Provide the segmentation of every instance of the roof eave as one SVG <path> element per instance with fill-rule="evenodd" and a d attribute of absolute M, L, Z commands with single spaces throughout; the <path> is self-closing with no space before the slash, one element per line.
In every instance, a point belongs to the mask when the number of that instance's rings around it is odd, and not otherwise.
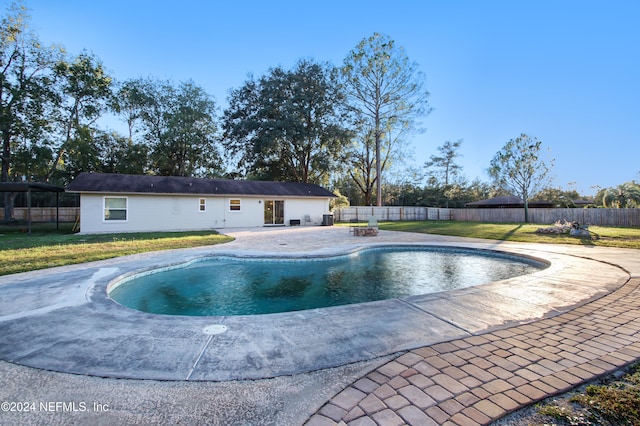
<path fill-rule="evenodd" d="M 157 192 L 116 191 L 78 190 L 66 190 L 70 193 L 104 195 L 111 194 L 134 195 L 165 196 L 176 196 L 219 197 L 237 197 L 264 198 L 268 197 L 297 198 L 319 198 L 323 199 L 328 198 L 338 198 L 334 194 L 328 195 L 307 195 L 275 194 L 243 194 L 237 193 L 233 194 L 209 193 L 179 193 Z"/>

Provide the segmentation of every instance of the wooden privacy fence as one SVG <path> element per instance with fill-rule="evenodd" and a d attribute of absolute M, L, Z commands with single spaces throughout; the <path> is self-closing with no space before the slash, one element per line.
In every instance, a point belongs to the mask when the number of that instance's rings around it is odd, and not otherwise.
<path fill-rule="evenodd" d="M 534 208 L 529 210 L 529 222 L 536 224 L 552 224 L 558 221 L 575 221 L 583 225 L 635 227 L 640 227 L 640 209 L 605 209 L 565 208 Z M 510 208 L 508 209 L 455 209 L 452 220 L 465 221 L 509 223 L 524 223 L 524 208 Z"/>
<path fill-rule="evenodd" d="M 375 216 L 378 220 L 389 221 L 438 220 L 446 220 L 503 223 L 524 223 L 524 208 L 462 209 L 451 209 L 424 207 L 406 207 L 390 206 L 388 207 L 352 207 L 342 208 L 334 212 L 335 221 L 348 222 L 353 219 L 362 221 L 366 221 L 371 216 Z M 531 208 L 529 212 L 529 223 L 550 225 L 558 221 L 578 222 L 585 225 L 604 226 L 640 227 L 640 209 L 615 209 L 553 208 Z"/>
<path fill-rule="evenodd" d="M 56 207 L 31 207 L 31 218 L 32 222 L 56 222 Z M 80 207 L 59 207 L 59 222 L 74 222 L 79 215 Z M 28 208 L 14 208 L 14 212 L 13 216 L 15 220 L 21 220 L 28 221 Z M 0 208 L 1 215 L 0 217 L 4 217 L 4 208 Z"/>
<path fill-rule="evenodd" d="M 338 222 L 349 222 L 353 220 L 366 221 L 372 216 L 381 221 L 454 220 L 459 221 L 506 223 L 524 223 L 524 209 L 520 208 L 490 209 L 452 209 L 425 207 L 399 206 L 375 207 L 354 206 L 334 210 L 334 220 Z M 558 221 L 576 221 L 583 225 L 605 226 L 640 227 L 640 209 L 631 209 L 535 208 L 529 210 L 529 223 L 550 225 Z M 31 207 L 32 222 L 56 222 L 56 207 Z M 59 207 L 60 222 L 74 222 L 79 215 L 79 207 Z M 27 208 L 14 208 L 14 219 L 27 221 Z M 5 213 L 0 207 L 0 215 Z"/>
<path fill-rule="evenodd" d="M 334 217 L 335 221 L 344 222 L 349 222 L 355 220 L 362 221 L 366 221 L 372 216 L 381 221 L 407 221 L 430 220 L 451 220 L 451 209 L 424 207 L 397 206 L 383 207 L 354 207 L 339 208 L 334 213 Z"/>

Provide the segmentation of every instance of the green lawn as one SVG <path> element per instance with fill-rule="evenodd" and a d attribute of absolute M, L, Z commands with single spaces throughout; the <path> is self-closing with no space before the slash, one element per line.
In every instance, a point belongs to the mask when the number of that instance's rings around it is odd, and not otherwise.
<path fill-rule="evenodd" d="M 567 234 L 558 235 L 540 234 L 535 233 L 536 229 L 547 226 L 535 224 L 513 224 L 446 221 L 415 221 L 411 222 L 384 222 L 379 224 L 380 229 L 388 230 L 467 237 L 520 242 L 585 245 L 640 249 L 640 228 L 599 227 L 595 226 L 589 228 L 592 234 L 591 238 L 584 238 L 574 237 Z"/>
<path fill-rule="evenodd" d="M 81 235 L 71 233 L 71 224 L 61 224 L 59 232 L 53 224 L 35 224 L 31 236 L 26 233 L 23 226 L 0 226 L 0 275 L 4 275 L 58 266 L 88 262 L 144 252 L 211 245 L 229 242 L 234 239 L 212 231 L 145 233 L 102 234 Z"/>
<path fill-rule="evenodd" d="M 530 414 L 524 416 L 518 424 L 571 426 L 578 425 L 640 425 L 640 365 L 636 364 L 622 371 L 624 375 L 617 374 L 600 380 L 599 383 L 590 384 L 570 393 L 551 398 L 536 405 L 534 411 L 527 410 Z"/>
<path fill-rule="evenodd" d="M 0 275 L 86 262 L 151 251 L 211 245 L 229 242 L 233 238 L 221 235 L 214 231 L 150 233 L 97 234 L 85 235 L 73 234 L 71 230 L 72 224 L 63 223 L 57 231 L 54 224 L 34 224 L 32 234 L 28 236 L 25 225 L 0 225 Z M 640 249 L 640 228 L 619 228 L 591 227 L 593 238 L 578 238 L 567 235 L 541 235 L 533 232 L 541 225 L 521 224 L 501 224 L 445 221 L 418 221 L 414 222 L 384 222 L 380 224 L 380 229 L 510 241 L 564 244 L 577 244 Z"/>

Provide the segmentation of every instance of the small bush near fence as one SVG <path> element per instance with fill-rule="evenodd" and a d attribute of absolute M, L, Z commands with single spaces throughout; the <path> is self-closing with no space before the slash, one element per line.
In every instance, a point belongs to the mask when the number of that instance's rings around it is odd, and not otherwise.
<path fill-rule="evenodd" d="M 338 209 L 334 213 L 335 222 L 349 222 L 353 220 L 367 221 L 369 217 L 374 216 L 380 221 L 408 221 L 431 220 L 446 220 L 497 223 L 524 223 L 524 209 L 520 208 L 488 209 L 451 209 L 424 207 L 408 207 L 391 206 L 387 207 L 350 207 Z M 601 226 L 640 227 L 640 209 L 619 209 L 549 208 L 531 208 L 529 212 L 529 222 L 535 224 L 553 224 L 559 221 L 577 222 L 584 225 Z"/>

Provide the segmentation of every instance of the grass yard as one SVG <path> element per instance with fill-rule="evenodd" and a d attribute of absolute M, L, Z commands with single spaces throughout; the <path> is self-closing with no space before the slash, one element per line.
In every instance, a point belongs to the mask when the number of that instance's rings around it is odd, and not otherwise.
<path fill-rule="evenodd" d="M 535 233 L 536 229 L 546 227 L 545 225 L 533 224 L 513 224 L 446 221 L 414 221 L 410 222 L 383 222 L 379 224 L 380 229 L 387 230 L 423 233 L 487 239 L 521 242 L 584 245 L 591 245 L 596 246 L 640 249 L 640 228 L 601 227 L 593 226 L 588 228 L 592 235 L 591 238 L 581 238 L 568 235 L 540 234 Z"/>
<path fill-rule="evenodd" d="M 25 233 L 24 227 L 13 225 L 0 225 L 0 275 L 4 275 L 65 265 L 81 263 L 152 251 L 184 248 L 219 244 L 233 241 L 232 237 L 221 235 L 214 231 L 103 234 L 81 235 L 71 233 L 72 224 L 62 223 L 58 232 L 54 224 L 34 224 L 31 236 Z"/>
<path fill-rule="evenodd" d="M 609 426 L 636 425 L 640 424 L 640 364 L 635 364 L 612 375 L 588 385 L 584 385 L 575 390 L 565 394 L 552 397 L 535 405 L 510 415 L 496 422 L 496 426 L 521 426 L 544 425 L 567 426 Z"/>
<path fill-rule="evenodd" d="M 233 239 L 213 231 L 105 234 L 80 235 L 71 233 L 72 223 L 61 223 L 58 231 L 53 223 L 35 223 L 31 235 L 27 235 L 25 225 L 0 225 L 0 275 L 4 275 L 58 266 L 88 262 L 144 252 L 211 245 L 229 242 Z M 640 228 L 589 227 L 593 238 L 580 238 L 564 235 L 535 234 L 535 231 L 543 225 L 525 224 L 507 224 L 443 221 L 417 221 L 413 222 L 380 222 L 380 229 L 498 240 L 539 243 L 576 244 L 640 249 Z"/>

